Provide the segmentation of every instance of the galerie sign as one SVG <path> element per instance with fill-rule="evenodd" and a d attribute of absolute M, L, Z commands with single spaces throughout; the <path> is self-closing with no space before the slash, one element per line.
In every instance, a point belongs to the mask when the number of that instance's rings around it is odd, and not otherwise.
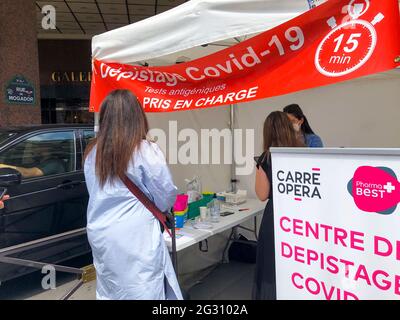
<path fill-rule="evenodd" d="M 98 111 L 102 100 L 114 89 L 129 89 L 139 98 L 146 112 L 162 112 L 204 108 L 232 104 L 280 95 L 306 89 L 325 85 L 395 68 L 400 63 L 395 61 L 400 54 L 400 26 L 398 4 L 397 0 L 331 0 L 279 26 L 234 46 L 202 58 L 193 61 L 171 66 L 157 67 L 133 66 L 94 60 L 90 107 L 91 111 Z"/>
<path fill-rule="evenodd" d="M 400 211 L 397 206 L 400 200 L 399 166 L 400 156 L 376 155 L 369 151 L 370 155 L 350 155 L 339 151 L 335 153 L 328 150 L 319 154 L 309 154 L 305 151 L 293 154 L 277 151 L 272 154 L 273 172 L 273 181 L 277 299 L 335 299 L 339 300 L 356 299 L 400 299 Z M 340 168 L 336 165 L 339 158 L 341 162 Z"/>

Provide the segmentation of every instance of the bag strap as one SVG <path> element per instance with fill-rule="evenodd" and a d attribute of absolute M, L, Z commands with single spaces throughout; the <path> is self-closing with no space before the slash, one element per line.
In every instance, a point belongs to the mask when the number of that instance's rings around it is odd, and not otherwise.
<path fill-rule="evenodd" d="M 164 228 L 172 238 L 172 236 L 171 232 L 167 226 L 166 224 L 167 216 L 159 210 L 153 202 L 137 187 L 135 183 L 134 183 L 125 175 L 121 180 L 134 196 L 143 204 L 164 227 Z"/>

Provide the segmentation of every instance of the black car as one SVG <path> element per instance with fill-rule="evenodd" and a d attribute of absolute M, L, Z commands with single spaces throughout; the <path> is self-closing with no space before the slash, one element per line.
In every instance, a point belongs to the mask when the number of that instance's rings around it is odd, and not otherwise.
<path fill-rule="evenodd" d="M 85 125 L 43 125 L 39 126 L 8 128 L 0 128 L 0 187 L 6 187 L 11 198 L 7 201 L 4 209 L 0 210 L 0 251 L 13 246 L 17 247 L 24 243 L 64 233 L 67 234 L 62 241 L 51 242 L 47 245 L 43 245 L 24 251 L 16 250 L 12 257 L 48 263 L 59 263 L 91 252 L 85 234 L 69 237 L 67 232 L 86 227 L 86 212 L 88 197 L 82 166 L 83 153 L 87 144 L 94 136 L 93 126 Z M 7 263 L 0 263 L 0 283 L 36 270 L 29 267 L 23 267 Z"/>

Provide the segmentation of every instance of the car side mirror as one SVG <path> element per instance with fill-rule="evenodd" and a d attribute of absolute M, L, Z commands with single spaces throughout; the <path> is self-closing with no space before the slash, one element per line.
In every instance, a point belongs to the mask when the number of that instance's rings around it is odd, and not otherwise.
<path fill-rule="evenodd" d="M 0 187 L 6 187 L 13 186 L 21 184 L 22 178 L 22 176 L 20 172 L 14 169 L 8 168 L 1 168 L 0 171 Z"/>

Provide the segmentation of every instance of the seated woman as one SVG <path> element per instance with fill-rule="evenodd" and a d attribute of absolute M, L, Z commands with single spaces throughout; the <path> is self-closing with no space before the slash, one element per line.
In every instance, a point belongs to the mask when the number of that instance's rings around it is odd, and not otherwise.
<path fill-rule="evenodd" d="M 314 133 L 306 117 L 301 109 L 298 104 L 293 104 L 286 106 L 283 110 L 287 115 L 292 124 L 298 138 L 301 142 L 306 144 L 307 147 L 313 147 L 311 148 L 319 147 L 323 147 L 323 143 L 320 137 Z"/>

